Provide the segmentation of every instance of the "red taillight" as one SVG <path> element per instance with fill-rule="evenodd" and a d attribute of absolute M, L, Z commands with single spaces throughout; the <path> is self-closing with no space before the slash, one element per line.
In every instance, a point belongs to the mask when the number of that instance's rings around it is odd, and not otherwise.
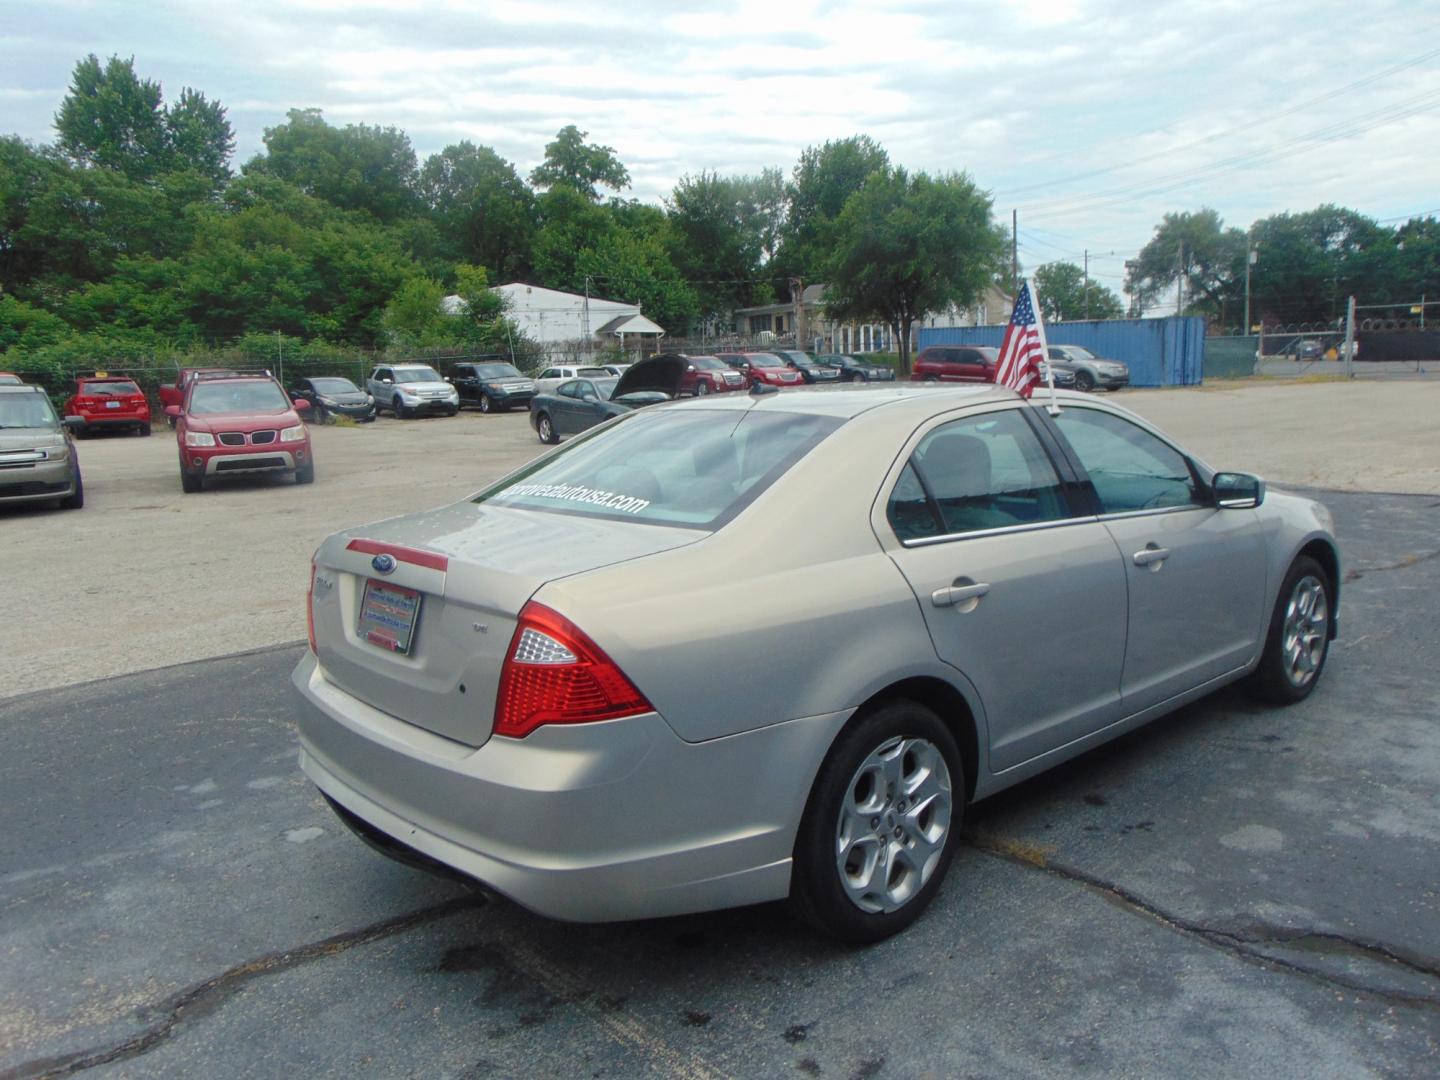
<path fill-rule="evenodd" d="M 316 564 L 312 557 L 310 584 L 307 593 L 307 634 L 310 651 L 318 656 L 318 651 L 314 626 L 313 609 L 313 602 L 314 584 L 316 573 Z"/>
<path fill-rule="evenodd" d="M 550 608 L 532 601 L 522 611 L 501 673 L 495 713 L 494 734 L 522 738 L 540 726 L 608 720 L 652 711 L 652 706 L 605 653 L 575 624 Z"/>

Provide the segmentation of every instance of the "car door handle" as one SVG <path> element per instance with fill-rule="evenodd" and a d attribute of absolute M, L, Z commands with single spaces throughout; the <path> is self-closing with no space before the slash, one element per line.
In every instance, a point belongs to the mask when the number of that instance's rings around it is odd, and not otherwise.
<path fill-rule="evenodd" d="M 988 593 L 991 587 L 989 583 L 969 583 L 952 585 L 935 590 L 932 594 L 932 603 L 938 607 L 953 606 L 971 600 L 977 601 Z M 974 609 L 972 605 L 965 610 Z"/>
<path fill-rule="evenodd" d="M 1133 556 L 1133 561 L 1136 566 L 1145 567 L 1154 564 L 1156 569 L 1171 553 L 1169 549 L 1159 547 L 1151 543 L 1143 550 L 1136 552 Z"/>

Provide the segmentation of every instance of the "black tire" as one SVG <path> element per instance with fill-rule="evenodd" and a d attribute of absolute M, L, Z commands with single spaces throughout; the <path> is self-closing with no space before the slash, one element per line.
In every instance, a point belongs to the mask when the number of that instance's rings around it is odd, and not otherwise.
<path fill-rule="evenodd" d="M 152 428 L 150 423 L 146 422 L 138 427 L 138 434 L 143 437 L 149 437 L 152 433 Z"/>
<path fill-rule="evenodd" d="M 297 467 L 295 471 L 295 483 L 299 485 L 312 484 L 315 478 L 315 468 L 313 462 Z"/>
<path fill-rule="evenodd" d="M 84 502 L 83 478 L 77 469 L 75 479 L 74 490 L 72 494 L 59 500 L 59 508 L 67 510 L 83 508 Z"/>
<path fill-rule="evenodd" d="M 697 383 L 694 392 L 694 397 L 706 396 L 710 391 L 708 384 L 702 381 Z"/>
<path fill-rule="evenodd" d="M 541 442 L 547 444 L 554 444 L 559 442 L 559 437 L 548 414 L 541 412 L 536 419 L 536 428 L 538 436 Z"/>
<path fill-rule="evenodd" d="M 1094 390 L 1095 386 L 1095 381 L 1093 376 L 1087 371 L 1081 370 L 1076 373 L 1075 380 L 1075 389 L 1082 392 L 1090 392 Z"/>
<path fill-rule="evenodd" d="M 795 842 L 790 903 L 797 916 L 826 934 L 851 943 L 874 943 L 901 931 L 915 921 L 939 889 L 959 844 L 966 787 L 964 766 L 952 733 L 933 711 L 911 700 L 894 700 L 858 714 L 836 740 L 815 779 Z M 940 825 L 938 799 L 925 801 L 928 808 L 918 820 L 944 829 L 938 836 L 939 851 L 928 859 L 928 875 L 894 910 L 867 911 L 851 898 L 843 885 L 837 845 L 841 808 L 873 780 L 875 773 L 860 774 L 861 766 L 883 751 L 903 747 L 902 739 L 922 740 L 939 753 L 950 775 L 948 818 Z M 872 786 L 868 795 L 883 803 L 869 823 L 877 828 L 875 840 L 888 849 L 896 822 L 906 818 L 904 792 L 877 793 Z M 888 887 L 901 863 L 887 859 L 884 874 Z M 900 848 L 912 848 L 915 844 L 900 835 Z M 898 760 L 902 769 L 909 768 L 910 754 Z M 850 859 L 861 845 L 857 844 L 844 854 Z M 901 870 L 900 883 L 915 869 Z"/>
<path fill-rule="evenodd" d="M 405 408 L 403 404 L 402 399 L 397 396 L 392 402 L 392 410 L 396 419 L 404 419 L 409 418 L 410 414 Z"/>
<path fill-rule="evenodd" d="M 479 411 L 483 414 L 490 414 L 495 411 L 495 405 L 491 398 L 487 395 L 482 393 L 479 398 L 477 404 Z"/>
<path fill-rule="evenodd" d="M 183 493 L 197 493 L 202 491 L 204 486 L 204 480 L 202 476 L 188 471 L 182 468 L 180 476 Z"/>
<path fill-rule="evenodd" d="M 447 416 L 452 417 L 456 416 L 460 410 L 458 405 L 451 407 L 447 410 Z"/>
<path fill-rule="evenodd" d="M 173 430 L 176 426 L 176 417 L 166 415 L 166 424 L 168 428 Z"/>
<path fill-rule="evenodd" d="M 1310 556 L 1300 556 L 1291 566 L 1282 583 L 1268 629 L 1264 652 L 1250 682 L 1251 690 L 1262 700 L 1278 705 L 1296 704 L 1308 697 L 1318 683 L 1328 656 L 1329 617 L 1333 609 L 1333 585 L 1326 570 Z M 1316 586 L 1324 608 L 1319 612 L 1312 606 L 1308 614 L 1303 613 L 1305 592 L 1313 597 Z M 1300 605 L 1302 611 L 1292 611 L 1292 603 Z M 1303 631 L 1297 634 L 1297 621 Z"/>

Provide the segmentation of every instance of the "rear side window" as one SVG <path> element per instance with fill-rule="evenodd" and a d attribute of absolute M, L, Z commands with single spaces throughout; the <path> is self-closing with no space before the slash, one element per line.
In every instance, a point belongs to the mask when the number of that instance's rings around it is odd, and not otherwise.
<path fill-rule="evenodd" d="M 567 443 L 558 453 L 475 497 L 477 502 L 535 510 L 714 530 L 724 525 L 842 423 L 839 419 L 790 413 L 723 410 L 646 410 L 631 413 L 593 436 Z"/>
<path fill-rule="evenodd" d="M 1010 409 L 952 421 L 937 428 L 922 439 L 893 493 L 887 511 L 892 526 L 902 541 L 926 536 L 957 534 L 1058 520 L 1069 516 L 1057 474 L 1036 435 L 1018 411 Z"/>

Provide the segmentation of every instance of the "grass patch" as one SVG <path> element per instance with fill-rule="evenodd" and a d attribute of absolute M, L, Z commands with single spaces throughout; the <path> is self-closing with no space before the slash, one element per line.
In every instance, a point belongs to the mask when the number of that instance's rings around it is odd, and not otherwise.
<path fill-rule="evenodd" d="M 330 421 L 332 426 L 348 428 L 357 428 L 362 425 L 352 417 L 344 415 L 333 414 Z"/>

